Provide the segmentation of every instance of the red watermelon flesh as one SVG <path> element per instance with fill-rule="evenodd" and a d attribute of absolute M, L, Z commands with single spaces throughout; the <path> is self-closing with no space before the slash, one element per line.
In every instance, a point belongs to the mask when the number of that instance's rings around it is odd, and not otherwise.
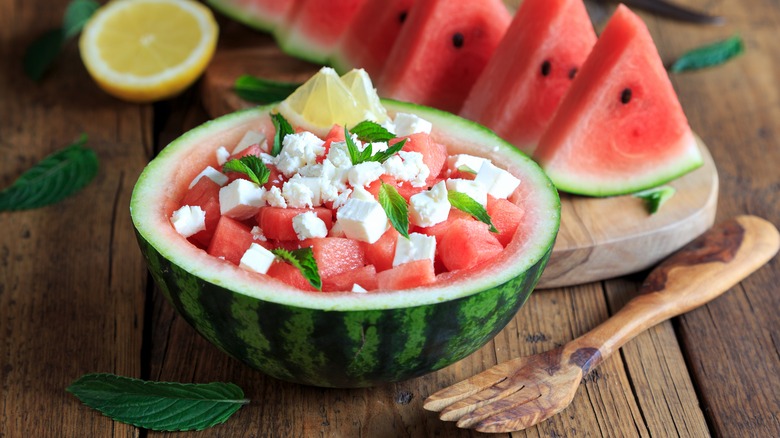
<path fill-rule="evenodd" d="M 582 0 L 524 0 L 497 49 L 471 90 L 459 114 L 489 127 L 502 137 L 526 153 L 532 154 L 538 141 L 562 98 L 596 42 L 597 38 Z"/>
<path fill-rule="evenodd" d="M 610 19 L 588 58 L 580 70 L 541 139 L 534 156 L 560 190 L 584 195 L 605 196 L 630 193 L 663 184 L 702 165 L 702 158 L 695 139 L 649 32 L 640 18 L 621 4 Z"/>
<path fill-rule="evenodd" d="M 436 280 L 434 269 L 433 261 L 429 259 L 423 259 L 410 262 L 399 265 L 391 269 L 380 272 L 377 275 L 378 288 L 382 290 L 391 290 L 408 289 L 421 286 L 432 283 Z"/>
<path fill-rule="evenodd" d="M 487 211 L 495 228 L 500 232 L 493 234 L 504 247 L 511 241 L 522 220 L 524 215 L 524 211 L 521 207 L 506 199 L 494 198 L 488 194 Z"/>
<path fill-rule="evenodd" d="M 322 279 L 323 283 L 322 290 L 327 292 L 334 291 L 351 291 L 355 283 L 369 291 L 378 288 L 376 268 L 372 265 L 367 265 L 362 267 L 354 269 Z"/>
<path fill-rule="evenodd" d="M 447 270 L 452 271 L 474 267 L 495 257 L 502 251 L 503 247 L 496 237 L 488 229 L 487 225 L 479 221 L 459 219 L 453 222 L 448 229 L 437 241 L 437 254 Z"/>
<path fill-rule="evenodd" d="M 221 257 L 238 266 L 243 255 L 253 242 L 264 246 L 268 246 L 266 242 L 255 241 L 249 227 L 237 221 L 226 216 L 220 217 L 213 236 L 207 250 L 209 254 L 215 257 Z"/>
<path fill-rule="evenodd" d="M 447 220 L 438 224 L 428 227 L 415 227 L 414 231 L 431 236 L 437 237 L 437 244 L 439 238 L 444 234 L 455 221 L 460 220 L 474 220 L 470 214 L 454 208 L 450 210 Z"/>
<path fill-rule="evenodd" d="M 427 186 L 417 187 L 413 186 L 410 182 L 404 181 L 399 182 L 395 178 L 387 174 L 382 174 L 378 180 L 374 181 L 367 186 L 366 185 L 366 190 L 372 194 L 378 200 L 378 194 L 382 183 L 392 185 L 404 199 L 408 202 L 410 197 L 427 189 Z"/>
<path fill-rule="evenodd" d="M 401 235 L 395 228 L 389 227 L 387 231 L 374 243 L 362 242 L 367 262 L 375 266 L 375 270 L 380 272 L 386 270 L 391 269 L 394 257 L 397 239 Z"/>
<path fill-rule="evenodd" d="M 430 106 L 457 113 L 473 84 L 495 51 L 511 20 L 511 16 L 501 0 L 475 0 L 463 1 L 441 0 L 417 0 L 409 12 L 408 17 L 385 63 L 387 67 L 375 83 L 381 96 Z"/>
<path fill-rule="evenodd" d="M 312 238 L 301 241 L 300 246 L 312 248 L 313 255 L 317 263 L 319 273 L 321 278 L 325 279 L 355 269 L 363 267 L 366 263 L 366 256 L 361 242 L 346 238 L 340 237 L 326 237 L 324 238 Z"/>
<path fill-rule="evenodd" d="M 181 205 L 198 206 L 205 212 L 205 229 L 193 235 L 188 239 L 204 248 L 208 247 L 221 215 L 219 203 L 219 194 L 220 186 L 208 177 L 201 177 L 195 185 L 186 192 Z"/>
<path fill-rule="evenodd" d="M 272 263 L 266 275 L 268 275 L 289 285 L 307 291 L 317 291 L 305 278 L 299 269 L 285 262 L 279 261 L 278 260 Z"/>
<path fill-rule="evenodd" d="M 415 0 L 366 0 L 344 33 L 332 59 L 332 65 L 339 71 L 343 73 L 355 68 L 363 68 L 372 78 L 379 77 L 384 67 L 387 55 L 391 51 L 411 8 Z"/>
<path fill-rule="evenodd" d="M 421 133 L 416 133 L 409 136 L 391 140 L 388 144 L 392 145 L 406 138 L 407 140 L 402 149 L 408 152 L 417 152 L 422 155 L 423 161 L 430 171 L 429 177 L 425 180 L 429 183 L 433 182 L 439 175 L 447 161 L 448 155 L 446 146 L 433 141 L 429 134 Z"/>
<path fill-rule="evenodd" d="M 306 60 L 325 65 L 334 51 L 343 33 L 353 19 L 365 0 L 331 0 L 327 1 L 315 0 L 296 0 L 288 25 L 276 28 L 274 34 L 280 47 L 286 52 Z M 370 26 L 371 22 L 366 22 L 365 26 Z"/>
<path fill-rule="evenodd" d="M 294 208 L 286 208 L 266 206 L 261 208 L 256 216 L 257 222 L 267 238 L 270 239 L 284 241 L 298 241 L 297 235 L 293 227 L 293 218 L 298 215 L 308 211 L 314 211 L 317 215 L 325 224 L 328 230 L 332 227 L 333 220 L 331 210 L 323 207 L 316 207 L 312 209 Z"/>

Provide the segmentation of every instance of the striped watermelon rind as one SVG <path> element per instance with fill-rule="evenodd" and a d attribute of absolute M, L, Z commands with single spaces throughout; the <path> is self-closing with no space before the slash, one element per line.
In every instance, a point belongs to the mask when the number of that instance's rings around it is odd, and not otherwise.
<path fill-rule="evenodd" d="M 218 118 L 193 129 L 167 146 L 141 173 L 131 198 L 131 214 L 140 246 L 154 280 L 172 305 L 199 333 L 222 350 L 250 366 L 278 379 L 325 387 L 362 387 L 409 379 L 444 367 L 473 353 L 496 335 L 514 316 L 533 290 L 550 256 L 560 221 L 560 202 L 553 184 L 531 159 L 480 125 L 441 111 L 411 104 L 384 100 L 389 112 L 412 112 L 434 123 L 433 138 L 448 145 L 451 153 L 468 153 L 485 156 L 520 177 L 525 217 L 525 238 L 514 241 L 488 266 L 449 284 L 399 291 L 382 291 L 368 294 L 342 293 L 315 293 L 298 290 L 270 278 L 251 273 L 207 255 L 174 231 L 169 219 L 192 178 L 209 162 L 218 146 L 236 144 L 247 129 L 272 129 L 268 114 L 272 106 L 244 110 Z"/>

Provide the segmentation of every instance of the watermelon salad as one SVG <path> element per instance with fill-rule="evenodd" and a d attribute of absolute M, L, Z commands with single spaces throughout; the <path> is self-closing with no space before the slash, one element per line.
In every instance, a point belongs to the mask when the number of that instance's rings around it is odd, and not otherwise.
<path fill-rule="evenodd" d="M 622 4 L 617 8 L 601 36 L 597 37 L 582 0 L 523 0 L 513 18 L 501 0 L 337 0 L 332 2 L 257 0 L 209 0 L 210 5 L 243 22 L 265 22 L 262 11 L 280 3 L 292 4 L 297 16 L 325 17 L 334 11 L 344 11 L 337 17 L 341 26 L 332 26 L 336 19 L 326 20 L 328 24 L 299 26 L 300 18 L 277 20 L 275 26 L 254 26 L 273 33 L 282 48 L 295 56 L 332 65 L 341 71 L 363 66 L 376 81 L 380 96 L 428 105 L 457 113 L 488 127 L 539 162 L 560 190 L 579 195 L 608 196 L 627 194 L 659 186 L 699 167 L 703 161 L 697 142 L 685 116 L 653 42 L 642 20 Z"/>
<path fill-rule="evenodd" d="M 414 288 L 439 282 L 454 282 L 458 277 L 492 262 L 513 240 L 523 240 L 524 207 L 519 197 L 521 180 L 488 159 L 449 151 L 447 145 L 431 138 L 432 123 L 414 114 L 399 113 L 383 126 L 365 121 L 361 126 L 380 132 L 381 140 L 372 142 L 336 124 L 324 138 L 295 127 L 283 137 L 278 154 L 271 155 L 276 130 L 248 130 L 236 145 L 221 145 L 189 184 L 170 220 L 177 232 L 210 255 L 260 275 L 266 275 L 299 289 L 310 290 L 363 292 Z M 292 251 L 310 247 L 321 285 L 306 278 L 298 266 L 282 261 L 272 250 Z M 269 175 L 265 181 L 253 181 L 248 173 L 235 170 L 235 162 L 250 163 L 249 157 Z M 393 227 L 393 212 L 380 203 L 384 196 L 393 195 L 397 201 L 393 208 L 402 208 L 397 218 L 409 224 Z M 350 148 L 365 155 L 365 162 L 350 156 Z M 459 195 L 467 205 L 458 202 Z"/>

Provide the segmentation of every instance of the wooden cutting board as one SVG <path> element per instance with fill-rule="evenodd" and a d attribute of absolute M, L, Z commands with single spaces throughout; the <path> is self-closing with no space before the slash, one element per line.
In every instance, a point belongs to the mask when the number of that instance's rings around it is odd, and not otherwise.
<path fill-rule="evenodd" d="M 698 142 L 705 160 L 702 167 L 670 183 L 678 191 L 656 214 L 648 215 L 642 200 L 629 196 L 605 198 L 591 198 L 561 194 L 562 206 L 561 226 L 551 259 L 539 283 L 540 288 L 561 287 L 606 279 L 643 270 L 653 265 L 703 232 L 713 224 L 716 210 L 718 193 L 718 176 L 712 157 L 700 138 Z M 261 44 L 248 48 L 222 49 L 216 55 L 206 72 L 202 82 L 204 105 L 211 116 L 215 117 L 253 105 L 239 98 L 231 89 L 235 79 L 242 74 L 249 74 L 266 78 L 294 82 L 303 82 L 317 71 L 320 67 L 284 55 L 274 44 Z"/>

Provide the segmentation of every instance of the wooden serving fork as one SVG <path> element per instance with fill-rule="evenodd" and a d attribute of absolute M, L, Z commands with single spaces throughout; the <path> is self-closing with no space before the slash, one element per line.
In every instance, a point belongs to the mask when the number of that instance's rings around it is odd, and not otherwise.
<path fill-rule="evenodd" d="M 617 313 L 589 332 L 558 348 L 536 355 L 514 359 L 491 368 L 471 378 L 434 393 L 425 400 L 424 409 L 441 412 L 440 419 L 447 421 L 456 421 L 460 428 L 472 428 L 482 432 L 495 433 L 521 430 L 538 423 L 561 411 L 570 404 L 583 377 L 611 354 L 638 334 L 663 321 L 696 308 L 719 296 L 770 260 L 780 249 L 780 235 L 772 223 L 753 216 L 741 216 L 717 225 L 663 262 L 652 271 L 642 285 L 638 295 L 630 301 Z"/>

